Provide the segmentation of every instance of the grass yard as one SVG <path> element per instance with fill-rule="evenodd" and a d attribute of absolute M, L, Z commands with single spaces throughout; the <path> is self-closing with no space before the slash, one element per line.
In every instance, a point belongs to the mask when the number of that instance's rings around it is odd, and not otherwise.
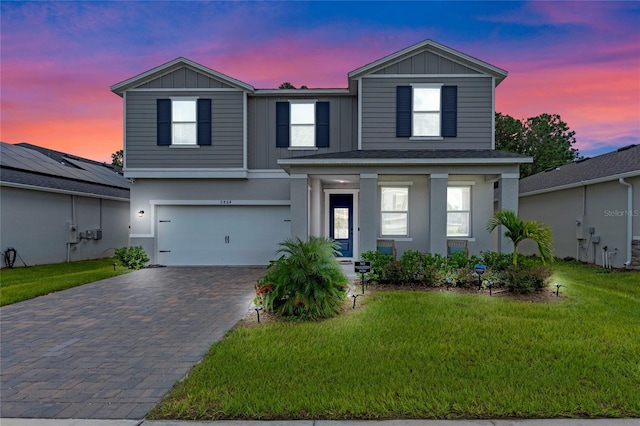
<path fill-rule="evenodd" d="M 118 263 L 113 257 L 104 259 L 81 261 L 66 263 L 41 265 L 28 267 L 20 267 L 12 269 L 1 269 L 0 274 L 0 306 L 8 305 L 43 295 L 126 273 L 132 271 L 117 265 L 114 272 L 114 263 Z"/>
<path fill-rule="evenodd" d="M 554 280 L 562 284 L 560 302 L 540 303 L 518 301 L 484 295 L 443 292 L 379 291 L 358 299 L 358 308 L 346 315 L 315 323 L 293 323 L 271 322 L 249 327 L 238 326 L 211 349 L 209 353 L 151 414 L 154 419 L 287 419 L 483 418 L 640 417 L 640 273 L 608 272 L 598 268 L 559 262 Z"/>

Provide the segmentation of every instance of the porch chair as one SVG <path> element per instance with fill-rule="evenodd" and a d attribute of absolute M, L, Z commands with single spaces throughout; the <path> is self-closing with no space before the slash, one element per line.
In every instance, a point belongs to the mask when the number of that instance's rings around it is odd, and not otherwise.
<path fill-rule="evenodd" d="M 394 258 L 396 258 L 396 251 L 395 240 L 384 240 L 378 239 L 377 242 L 377 251 L 383 254 L 389 254 L 393 255 Z"/>
<path fill-rule="evenodd" d="M 468 245 L 468 240 L 447 240 L 447 258 L 454 254 L 452 253 L 460 252 L 464 252 L 468 256 L 469 252 Z"/>

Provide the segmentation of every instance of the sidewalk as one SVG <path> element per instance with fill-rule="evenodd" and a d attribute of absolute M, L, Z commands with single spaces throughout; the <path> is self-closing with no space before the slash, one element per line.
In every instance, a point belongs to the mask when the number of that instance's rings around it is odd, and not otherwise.
<path fill-rule="evenodd" d="M 1 426 L 246 426 L 393 426 L 640 426 L 640 419 L 542 419 L 520 420 L 391 420 L 369 421 L 340 421 L 318 420 L 283 421 L 244 421 L 240 420 L 216 421 L 168 421 L 160 420 L 156 421 L 146 420 L 91 420 L 75 419 L 61 420 L 39 419 L 0 419 Z"/>

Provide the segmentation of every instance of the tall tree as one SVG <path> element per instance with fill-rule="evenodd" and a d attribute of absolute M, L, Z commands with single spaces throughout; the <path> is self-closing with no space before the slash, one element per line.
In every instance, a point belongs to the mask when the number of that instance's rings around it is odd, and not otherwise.
<path fill-rule="evenodd" d="M 496 149 L 517 153 L 533 157 L 533 164 L 522 164 L 519 171 L 522 178 L 548 169 L 570 163 L 580 158 L 578 149 L 572 148 L 576 141 L 574 131 L 570 130 L 566 122 L 562 121 L 560 116 L 556 114 L 543 114 L 523 120 L 518 120 L 500 113 L 496 113 L 496 122 L 495 133 Z"/>
<path fill-rule="evenodd" d="M 123 167 L 123 150 L 121 149 L 111 154 L 112 160 L 112 165 L 118 167 Z"/>

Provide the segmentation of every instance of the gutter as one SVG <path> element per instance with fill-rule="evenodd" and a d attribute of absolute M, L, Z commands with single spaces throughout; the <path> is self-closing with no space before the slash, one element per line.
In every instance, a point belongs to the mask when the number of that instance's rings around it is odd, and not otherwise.
<path fill-rule="evenodd" d="M 633 203 L 633 186 L 629 183 L 624 180 L 624 178 L 619 178 L 618 182 L 623 185 L 627 186 L 627 261 L 623 264 L 627 267 L 631 266 L 632 256 L 632 223 L 633 215 L 632 217 Z"/>

